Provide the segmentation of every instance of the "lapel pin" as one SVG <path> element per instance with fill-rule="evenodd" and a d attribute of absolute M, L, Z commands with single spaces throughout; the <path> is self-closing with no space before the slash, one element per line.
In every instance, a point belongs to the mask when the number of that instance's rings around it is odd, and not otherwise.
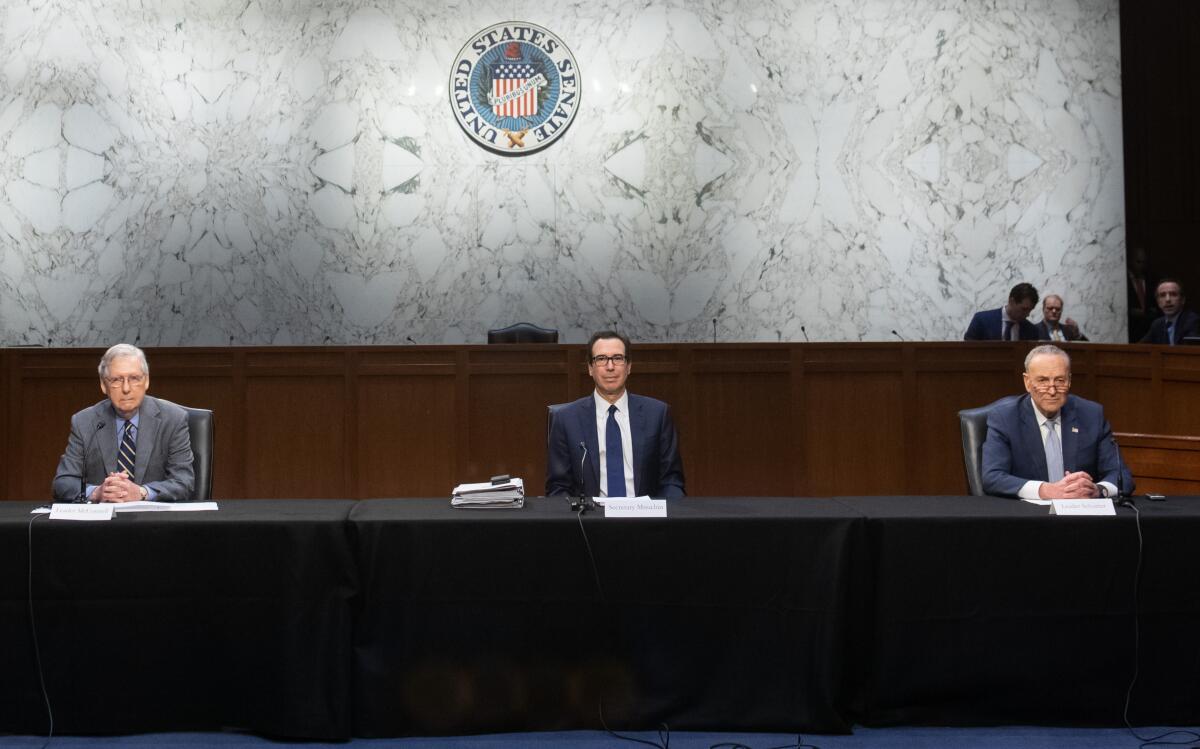
<path fill-rule="evenodd" d="M 1078 427 L 1072 427 L 1071 429 L 1072 433 L 1078 433 L 1079 431 Z"/>

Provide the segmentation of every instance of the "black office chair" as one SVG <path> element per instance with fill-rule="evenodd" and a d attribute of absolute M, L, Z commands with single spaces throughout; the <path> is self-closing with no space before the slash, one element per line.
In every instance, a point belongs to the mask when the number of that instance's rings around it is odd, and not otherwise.
<path fill-rule="evenodd" d="M 968 491 L 971 496 L 984 496 L 982 470 L 982 447 L 987 434 L 987 417 L 990 410 L 998 405 L 1015 400 L 1020 396 L 1006 396 L 982 407 L 960 410 L 958 413 L 960 425 L 964 465 L 967 481 Z"/>
<path fill-rule="evenodd" d="M 214 418 L 212 410 L 195 408 L 174 404 L 186 411 L 193 458 L 194 482 L 192 501 L 210 501 L 212 492 L 212 471 L 214 436 Z"/>
<path fill-rule="evenodd" d="M 558 343 L 558 331 L 554 329 L 544 328 L 525 322 L 519 322 L 504 328 L 488 330 L 488 344 L 525 343 Z"/>
<path fill-rule="evenodd" d="M 547 423 L 547 440 L 552 432 L 554 422 L 560 415 L 562 410 L 571 404 L 567 403 L 560 403 L 558 404 L 552 404 L 548 406 Z"/>

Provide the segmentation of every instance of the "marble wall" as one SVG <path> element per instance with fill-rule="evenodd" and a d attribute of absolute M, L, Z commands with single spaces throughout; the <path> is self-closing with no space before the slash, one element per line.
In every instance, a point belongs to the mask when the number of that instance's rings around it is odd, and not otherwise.
<path fill-rule="evenodd" d="M 121 339 L 155 345 L 483 342 L 487 328 L 521 319 L 558 327 L 567 341 L 582 341 L 593 328 L 616 325 L 637 340 L 712 340 L 745 340 L 854 340 L 960 338 L 971 310 L 998 306 L 1018 280 L 1058 292 L 1093 340 L 1124 341 L 1124 226 L 1118 0 L 728 0 L 568 1 L 521 7 L 515 16 L 551 29 L 570 46 L 582 70 L 580 113 L 564 140 L 525 158 L 504 158 L 471 145 L 455 122 L 446 87 L 455 55 L 475 31 L 515 15 L 510 5 L 492 2 L 188 0 L 0 0 L 0 344 L 104 345 Z"/>

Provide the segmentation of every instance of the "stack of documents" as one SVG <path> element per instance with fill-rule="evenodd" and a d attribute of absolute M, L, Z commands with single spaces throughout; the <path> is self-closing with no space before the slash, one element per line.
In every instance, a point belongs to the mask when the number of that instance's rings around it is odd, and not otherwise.
<path fill-rule="evenodd" d="M 524 487 L 522 479 L 514 478 L 495 485 L 490 482 L 463 484 L 454 488 L 451 503 L 452 507 L 505 508 L 522 508 L 524 503 Z"/>

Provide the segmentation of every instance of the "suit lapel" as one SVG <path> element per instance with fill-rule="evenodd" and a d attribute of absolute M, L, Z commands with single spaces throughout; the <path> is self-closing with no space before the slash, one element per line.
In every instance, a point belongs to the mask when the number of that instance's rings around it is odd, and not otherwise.
<path fill-rule="evenodd" d="M 587 455 L 583 472 L 584 494 L 588 496 L 600 496 L 599 452 L 595 403 L 594 396 L 589 396 L 578 410 L 579 430 L 583 434 Z"/>
<path fill-rule="evenodd" d="M 137 435 L 133 483 L 142 484 L 152 455 L 153 447 L 156 443 L 156 434 L 159 427 L 159 410 L 156 404 L 148 395 L 143 401 L 140 411 Z"/>
<path fill-rule="evenodd" d="M 104 424 L 104 428 L 98 428 L 95 437 L 99 443 L 99 448 L 105 476 L 116 471 L 119 435 L 116 429 L 116 414 L 109 401 L 105 401 L 99 411 L 98 420 Z"/>
<path fill-rule="evenodd" d="M 1079 439 L 1078 415 L 1073 403 L 1071 396 L 1068 396 L 1061 411 L 1060 426 L 1062 437 L 1061 441 L 1062 447 L 1064 469 L 1068 472 L 1078 470 L 1078 464 L 1076 456 Z"/>
<path fill-rule="evenodd" d="M 644 414 L 643 408 L 644 404 L 636 402 L 633 395 L 629 394 L 628 400 L 629 406 L 629 419 L 631 432 L 630 439 L 632 447 L 631 463 L 634 474 L 634 490 L 635 496 L 643 496 L 642 480 L 644 472 L 641 465 L 641 461 L 643 454 L 643 447 L 639 440 L 639 435 L 644 435 L 646 430 L 643 428 Z"/>
<path fill-rule="evenodd" d="M 1038 421 L 1035 415 L 1035 408 L 1030 397 L 1027 395 L 1019 401 L 1019 425 L 1021 436 L 1021 440 L 1026 450 L 1026 458 L 1034 467 L 1037 475 L 1043 480 L 1048 480 L 1048 467 L 1046 463 L 1044 446 Z"/>

